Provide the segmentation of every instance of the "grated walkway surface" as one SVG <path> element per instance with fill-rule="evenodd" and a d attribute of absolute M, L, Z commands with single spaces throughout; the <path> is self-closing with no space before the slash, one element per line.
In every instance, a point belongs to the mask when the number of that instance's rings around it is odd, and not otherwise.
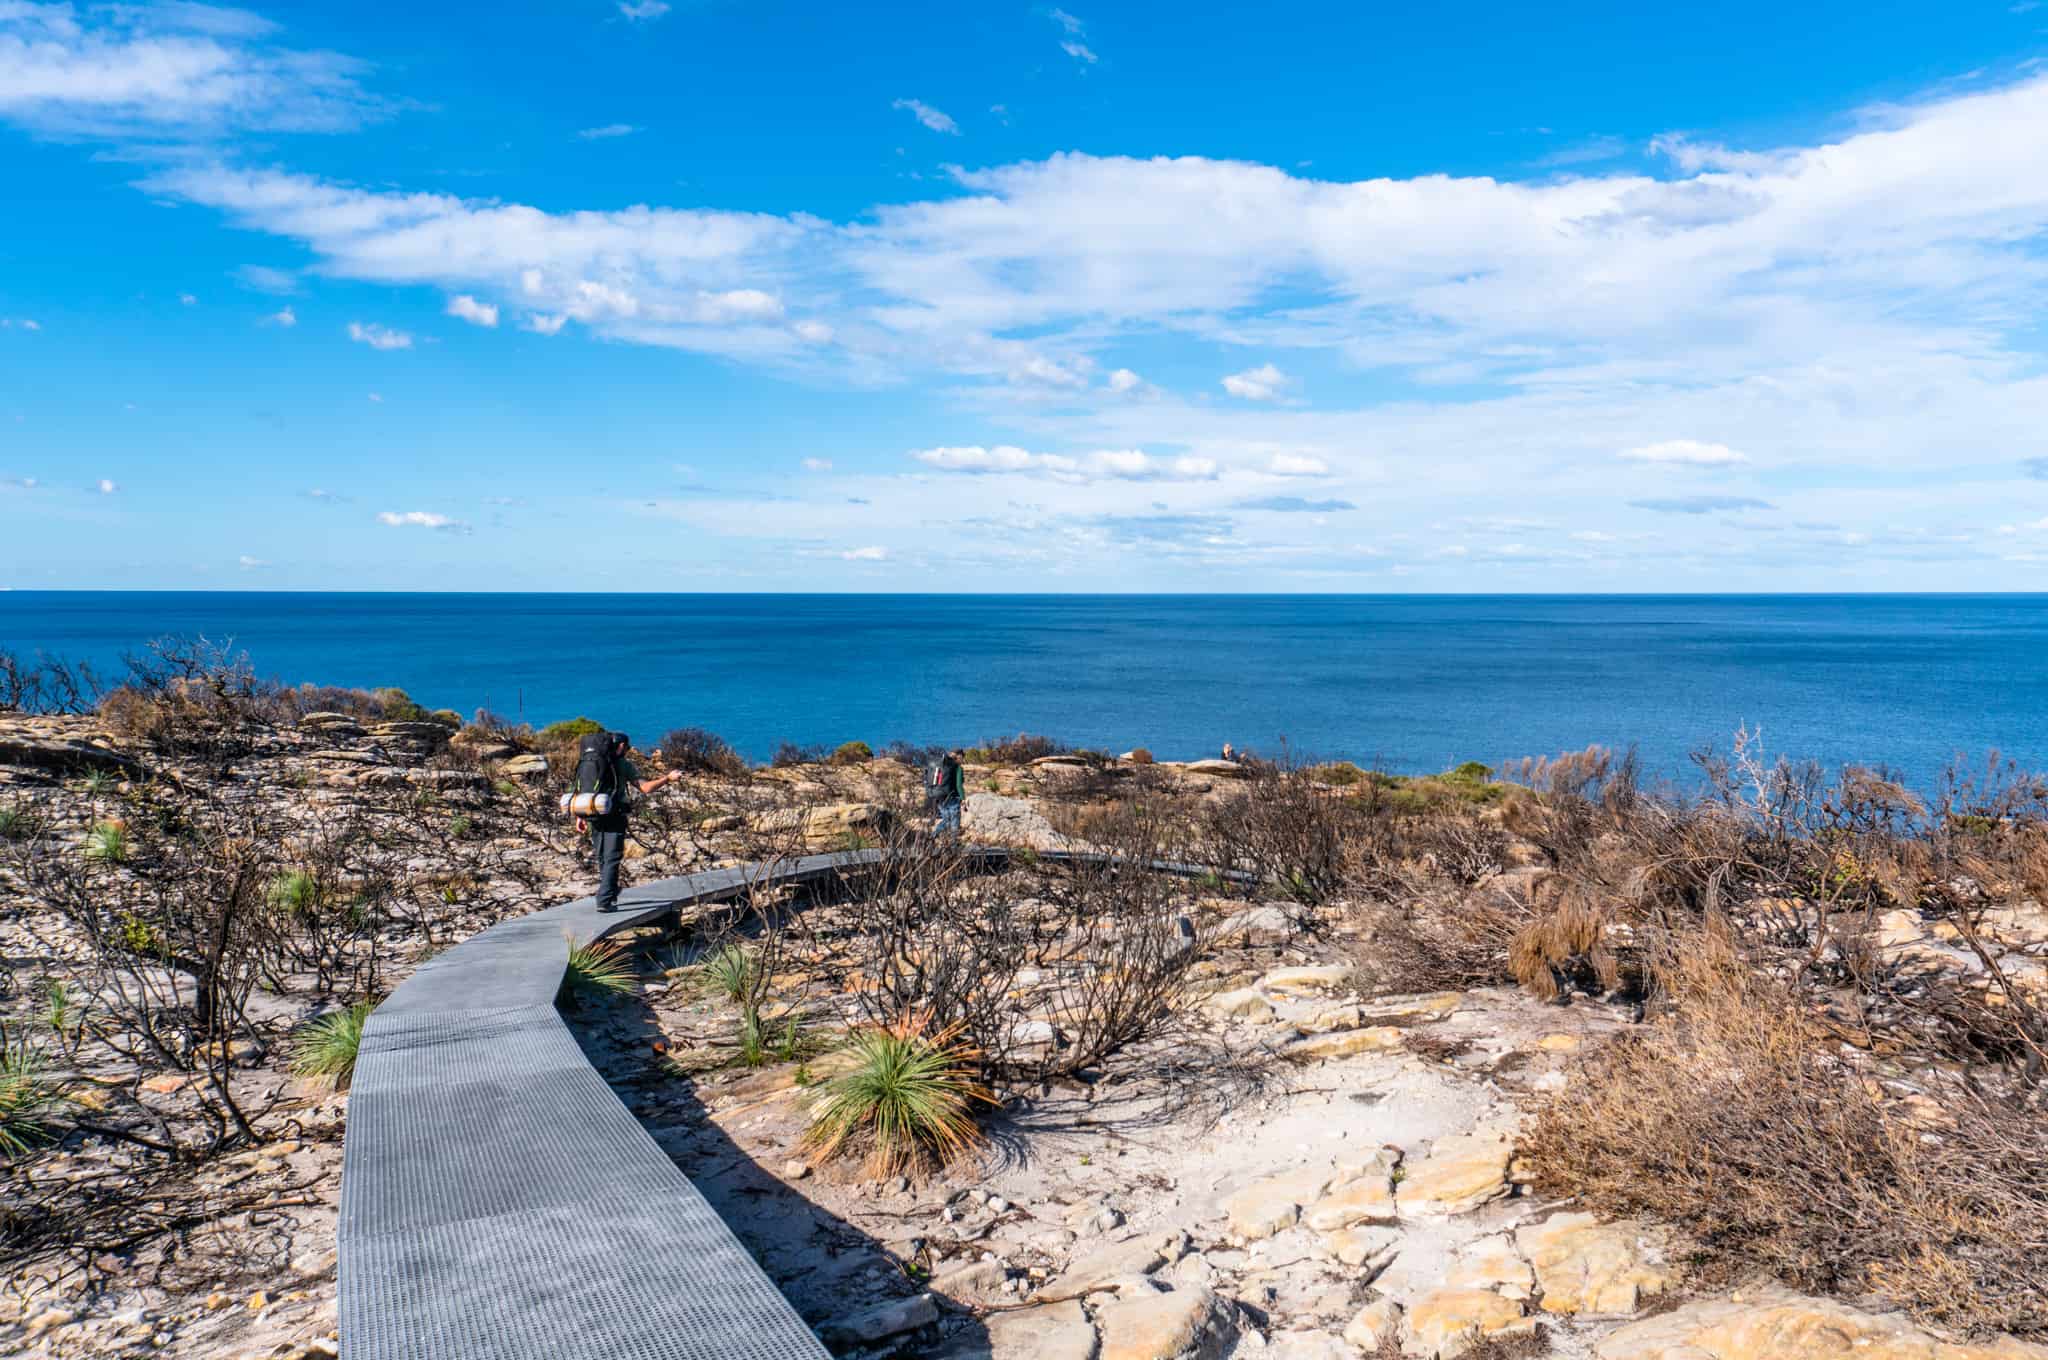
<path fill-rule="evenodd" d="M 588 896 L 496 925 L 448 949 L 421 967 L 376 1010 L 365 1026 L 350 1092 L 338 1229 L 340 1335 L 343 1360 L 824 1360 L 829 1354 L 703 1197 L 591 1067 L 554 1005 L 571 940 L 579 946 L 688 906 L 739 897 L 752 880 L 766 886 L 816 882 L 882 863 L 884 852 L 868 850 L 725 868 L 650 882 L 622 892 L 618 912 L 602 915 Z M 1104 863 L 1106 856 L 1054 851 L 1041 860 Z M 1194 876 L 1202 866 L 1157 862 L 1154 871 Z M 1005 851 L 977 850 L 978 858 L 1001 862 Z"/>

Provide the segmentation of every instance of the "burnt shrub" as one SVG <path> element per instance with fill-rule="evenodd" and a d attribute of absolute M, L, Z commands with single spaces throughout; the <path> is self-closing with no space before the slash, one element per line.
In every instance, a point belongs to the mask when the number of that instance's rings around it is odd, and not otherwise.
<path fill-rule="evenodd" d="M 746 764 L 723 738 L 703 728 L 693 726 L 673 730 L 662 738 L 656 749 L 667 768 L 732 777 L 745 773 Z"/>

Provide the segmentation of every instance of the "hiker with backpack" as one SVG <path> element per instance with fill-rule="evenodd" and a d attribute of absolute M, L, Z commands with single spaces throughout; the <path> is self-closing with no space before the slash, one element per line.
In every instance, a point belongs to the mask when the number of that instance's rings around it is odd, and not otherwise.
<path fill-rule="evenodd" d="M 602 732 L 585 735 L 580 742 L 573 792 L 564 796 L 563 803 L 574 816 L 578 833 L 588 832 L 599 867 L 599 884 L 596 895 L 598 911 L 608 913 L 617 911 L 618 881 L 627 829 L 627 815 L 635 794 L 649 795 L 681 778 L 680 770 L 642 781 L 637 768 L 626 757 L 631 742 L 625 733 Z"/>
<path fill-rule="evenodd" d="M 965 794 L 965 774 L 961 750 L 954 749 L 948 751 L 933 768 L 929 777 L 932 800 L 936 805 L 938 814 L 934 835 L 959 834 Z"/>

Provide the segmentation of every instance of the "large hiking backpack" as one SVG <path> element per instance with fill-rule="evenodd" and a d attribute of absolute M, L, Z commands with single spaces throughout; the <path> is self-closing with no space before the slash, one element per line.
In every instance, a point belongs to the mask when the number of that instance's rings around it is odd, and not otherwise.
<path fill-rule="evenodd" d="M 944 762 L 930 764 L 925 773 L 925 800 L 927 804 L 938 804 L 944 796 L 945 775 Z"/>
<path fill-rule="evenodd" d="M 617 757 L 618 733 L 600 732 L 584 735 L 580 741 L 573 791 L 562 798 L 563 806 L 572 815 L 582 817 L 601 816 L 623 808 L 624 803 L 621 773 Z"/>

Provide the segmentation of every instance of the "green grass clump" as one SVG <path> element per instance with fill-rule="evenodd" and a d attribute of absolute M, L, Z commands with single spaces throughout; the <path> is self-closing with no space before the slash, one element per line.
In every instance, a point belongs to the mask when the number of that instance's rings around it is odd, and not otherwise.
<path fill-rule="evenodd" d="M 825 1086 L 803 1141 L 824 1156 L 832 1156 L 851 1145 L 864 1148 L 868 1173 L 886 1177 L 925 1164 L 945 1165 L 972 1147 L 981 1135 L 973 1113 L 977 1104 L 995 1104 L 995 1098 L 973 1075 L 977 1053 L 960 1038 L 957 1025 L 927 1036 L 922 1019 L 909 1016 L 893 1025 L 860 1031 L 851 1040 L 854 1065 Z"/>
<path fill-rule="evenodd" d="M 561 993 L 563 998 L 590 997 L 626 994 L 634 988 L 634 971 L 624 956 L 623 945 L 615 941 L 600 941 L 582 945 L 570 944 Z"/>
<path fill-rule="evenodd" d="M 50 1137 L 50 1125 L 68 1102 L 60 1086 L 47 1075 L 40 1052 L 23 1040 L 0 1043 L 0 1156 L 15 1157 Z"/>
<path fill-rule="evenodd" d="M 584 736 L 608 730 L 600 723 L 587 717 L 579 717 L 550 724 L 543 728 L 538 735 L 540 741 L 546 745 L 579 740 Z"/>
<path fill-rule="evenodd" d="M 336 1090 L 348 1087 L 356 1063 L 365 1022 L 375 1007 L 375 1002 L 363 1001 L 314 1020 L 293 1044 L 291 1070 L 301 1076 L 330 1078 Z"/>
<path fill-rule="evenodd" d="M 731 1001 L 740 1001 L 750 993 L 756 980 L 756 965 L 751 955 L 738 943 L 729 943 L 696 964 L 697 976 L 704 986 Z"/>
<path fill-rule="evenodd" d="M 763 1066 L 767 1062 L 768 1048 L 759 1011 L 749 1007 L 740 1020 L 738 1060 L 740 1065 L 750 1069 Z"/>
<path fill-rule="evenodd" d="M 34 816 L 28 809 L 20 807 L 0 807 L 0 840 L 25 840 L 34 835 L 37 826 Z"/>
<path fill-rule="evenodd" d="M 267 901 L 272 908 L 295 917 L 305 917 L 311 914 L 318 901 L 319 893 L 318 882 L 312 874 L 303 870 L 294 870 L 279 875 L 271 881 L 266 892 Z"/>
<path fill-rule="evenodd" d="M 153 924 L 140 915 L 132 911 L 122 911 L 116 920 L 116 935 L 121 945 L 132 953 L 149 956 L 161 956 L 164 951 L 161 936 Z"/>
<path fill-rule="evenodd" d="M 843 743 L 832 752 L 829 758 L 829 763 L 841 766 L 867 762 L 873 759 L 873 750 L 866 741 L 854 740 Z"/>
<path fill-rule="evenodd" d="M 101 822 L 92 827 L 87 836 L 84 853 L 88 860 L 113 864 L 123 863 L 128 857 L 129 847 L 125 828 L 117 822 Z"/>
<path fill-rule="evenodd" d="M 116 791 L 119 781 L 117 777 L 108 771 L 95 769 L 86 773 L 80 780 L 80 790 L 88 796 L 96 797 L 111 795 Z"/>
<path fill-rule="evenodd" d="M 449 728 L 452 731 L 460 731 L 465 725 L 464 720 L 458 712 L 450 709 L 440 709 L 427 713 L 426 720 L 435 722 Z"/>

